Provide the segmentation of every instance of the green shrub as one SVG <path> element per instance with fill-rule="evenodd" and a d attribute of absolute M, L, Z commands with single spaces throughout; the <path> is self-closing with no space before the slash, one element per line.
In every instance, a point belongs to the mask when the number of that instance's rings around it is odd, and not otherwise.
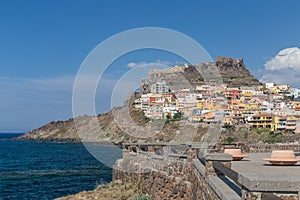
<path fill-rule="evenodd" d="M 122 193 L 119 198 L 121 200 L 127 200 L 128 198 L 128 196 L 126 194 Z"/>
<path fill-rule="evenodd" d="M 178 120 L 182 119 L 182 118 L 184 114 L 181 112 L 177 112 L 179 113 L 175 113 L 173 117 L 173 120 Z"/>
<path fill-rule="evenodd" d="M 270 131 L 268 135 L 268 137 L 265 142 L 268 143 L 277 143 L 282 142 L 283 138 L 283 135 L 280 133 L 274 133 L 274 131 Z"/>
<path fill-rule="evenodd" d="M 266 128 L 262 129 L 258 128 L 253 128 L 250 130 L 259 134 L 263 133 L 270 132 L 270 129 Z"/>
<path fill-rule="evenodd" d="M 108 187 L 111 188 L 115 187 L 115 186 L 119 184 L 113 181 L 109 183 Z"/>
<path fill-rule="evenodd" d="M 226 140 L 227 143 L 230 144 L 235 141 L 233 137 L 228 137 Z"/>

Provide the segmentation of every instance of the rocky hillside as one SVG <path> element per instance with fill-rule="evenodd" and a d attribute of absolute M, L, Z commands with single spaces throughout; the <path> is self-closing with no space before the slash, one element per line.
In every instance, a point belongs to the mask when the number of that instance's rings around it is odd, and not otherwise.
<path fill-rule="evenodd" d="M 232 86 L 236 86 L 255 85 L 259 85 L 263 84 L 261 83 L 252 75 L 243 62 L 243 59 L 236 59 L 224 57 L 217 57 L 217 61 L 215 63 L 220 73 L 223 78 L 223 82 L 228 84 Z"/>
<path fill-rule="evenodd" d="M 65 121 L 54 121 L 47 124 L 39 128 L 33 130 L 15 139 L 24 140 L 28 140 L 51 141 L 75 142 L 79 142 L 83 136 L 80 136 L 80 132 L 85 132 L 89 134 L 89 137 L 85 137 L 83 138 L 98 139 L 94 141 L 100 141 L 100 140 L 104 142 L 109 139 L 105 135 L 96 133 L 97 131 L 98 121 L 101 121 L 101 123 L 107 125 L 103 128 L 109 129 L 111 126 L 112 118 L 110 112 L 100 115 L 96 117 L 84 116 L 79 117 L 70 119 Z M 118 132 L 112 128 L 111 128 L 114 132 Z"/>
<path fill-rule="evenodd" d="M 261 85 L 261 84 L 247 69 L 242 59 L 237 59 L 225 57 L 217 57 L 216 62 L 208 62 L 202 63 L 195 65 L 187 65 L 183 67 L 177 66 L 170 68 L 166 69 L 154 70 L 150 70 L 148 76 L 148 83 L 149 85 L 158 81 L 166 81 L 167 85 L 169 85 L 171 90 L 176 90 L 186 88 L 193 89 L 197 85 L 216 83 L 224 83 L 229 85 L 233 87 L 238 86 Z"/>
<path fill-rule="evenodd" d="M 127 111 L 125 106 L 121 108 L 115 108 L 111 111 L 104 114 L 99 115 L 96 117 L 83 116 L 65 121 L 59 121 L 51 122 L 37 129 L 35 129 L 15 139 L 22 140 L 55 141 L 66 142 L 97 142 L 107 144 L 119 144 L 125 142 L 170 142 L 178 143 L 195 141 L 200 141 L 205 138 L 205 134 L 208 130 L 208 126 L 205 125 L 198 127 L 188 122 L 176 121 L 171 121 L 167 123 L 163 120 L 149 121 L 149 119 L 145 118 L 143 112 L 132 109 L 129 117 L 124 117 Z"/>
<path fill-rule="evenodd" d="M 142 187 L 142 185 L 138 183 L 127 183 L 120 180 L 115 180 L 108 184 L 104 185 L 99 185 L 95 190 L 89 191 L 85 191 L 72 195 L 71 195 L 64 197 L 58 198 L 55 200 L 95 200 L 93 199 L 100 200 L 120 200 L 124 199 L 129 200 L 135 200 L 139 199 L 144 200 L 153 200 L 153 198 L 147 194 L 143 194 Z"/>
<path fill-rule="evenodd" d="M 125 117 L 126 107 L 121 108 L 115 108 L 107 113 L 98 115 L 97 117 L 83 116 L 63 121 L 53 121 L 39 128 L 33 130 L 15 139 L 18 140 L 28 140 L 49 141 L 72 142 L 96 142 L 108 144 L 119 144 L 123 142 L 134 142 L 139 141 L 143 142 L 150 141 L 168 141 L 172 140 L 178 131 L 180 132 L 178 127 L 175 122 L 164 124 L 165 121 L 149 122 L 149 120 L 145 118 L 143 112 L 135 110 L 130 110 L 130 117 L 132 120 L 131 124 Z"/>

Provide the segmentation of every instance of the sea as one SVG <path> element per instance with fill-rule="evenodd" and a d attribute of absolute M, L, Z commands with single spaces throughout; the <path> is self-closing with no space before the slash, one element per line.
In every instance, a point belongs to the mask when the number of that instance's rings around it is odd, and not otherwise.
<path fill-rule="evenodd" d="M 112 180 L 112 168 L 105 163 L 105 164 L 95 158 L 89 152 L 82 143 L 69 143 L 47 142 L 11 140 L 11 138 L 22 135 L 18 133 L 14 134 L 0 133 L 0 199 L 52 199 L 80 192 L 86 190 L 92 190 L 100 184 L 106 184 Z M 121 157 L 121 153 L 116 153 L 112 156 L 112 147 L 108 146 L 103 146 L 95 144 L 91 144 L 93 149 L 110 158 L 112 163 L 116 159 Z"/>

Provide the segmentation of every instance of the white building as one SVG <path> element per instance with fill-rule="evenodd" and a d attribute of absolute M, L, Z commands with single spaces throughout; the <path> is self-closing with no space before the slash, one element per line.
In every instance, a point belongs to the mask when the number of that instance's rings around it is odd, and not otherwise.
<path fill-rule="evenodd" d="M 141 104 L 140 108 L 145 112 L 150 106 L 150 97 L 153 95 L 150 93 L 146 94 L 143 94 L 139 100 L 140 105 Z"/>
<path fill-rule="evenodd" d="M 289 91 L 292 96 L 294 96 L 294 98 L 299 98 L 300 96 L 300 90 L 296 88 L 293 88 L 290 90 Z"/>
<path fill-rule="evenodd" d="M 151 85 L 151 93 L 156 94 L 162 94 L 169 93 L 169 87 L 167 86 L 165 81 L 161 81 L 163 82 L 158 82 L 154 84 Z"/>
<path fill-rule="evenodd" d="M 265 87 L 268 89 L 272 89 L 270 88 L 274 87 L 274 83 L 265 83 Z"/>

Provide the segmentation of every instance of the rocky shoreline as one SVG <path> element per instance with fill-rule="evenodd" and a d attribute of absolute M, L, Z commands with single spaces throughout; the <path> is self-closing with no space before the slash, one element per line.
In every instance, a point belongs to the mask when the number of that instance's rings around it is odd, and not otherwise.
<path fill-rule="evenodd" d="M 16 137 L 11 139 L 13 140 L 17 140 L 32 141 L 47 142 L 54 142 L 69 143 L 83 143 L 79 140 L 74 138 L 65 138 L 61 139 L 55 138 L 47 138 L 33 139 L 20 136 L 21 137 Z"/>
<path fill-rule="evenodd" d="M 93 144 L 105 146 L 115 145 L 120 146 L 123 144 L 121 143 L 112 143 L 108 141 L 98 141 L 94 142 L 88 141 L 87 142 L 80 140 L 72 138 L 62 138 L 64 139 L 56 138 L 47 138 L 37 139 L 27 138 L 29 139 L 22 137 L 15 137 L 11 139 L 14 140 L 18 140 L 29 141 L 46 142 L 64 143 L 76 143 Z"/>
<path fill-rule="evenodd" d="M 120 180 L 116 180 L 104 185 L 100 185 L 94 190 L 90 191 L 86 191 L 80 192 L 76 194 L 58 198 L 55 200 L 86 200 L 90 199 L 105 200 L 132 200 L 136 199 L 153 200 L 151 196 L 146 194 L 142 194 L 138 184 L 130 183 L 126 183 Z"/>

